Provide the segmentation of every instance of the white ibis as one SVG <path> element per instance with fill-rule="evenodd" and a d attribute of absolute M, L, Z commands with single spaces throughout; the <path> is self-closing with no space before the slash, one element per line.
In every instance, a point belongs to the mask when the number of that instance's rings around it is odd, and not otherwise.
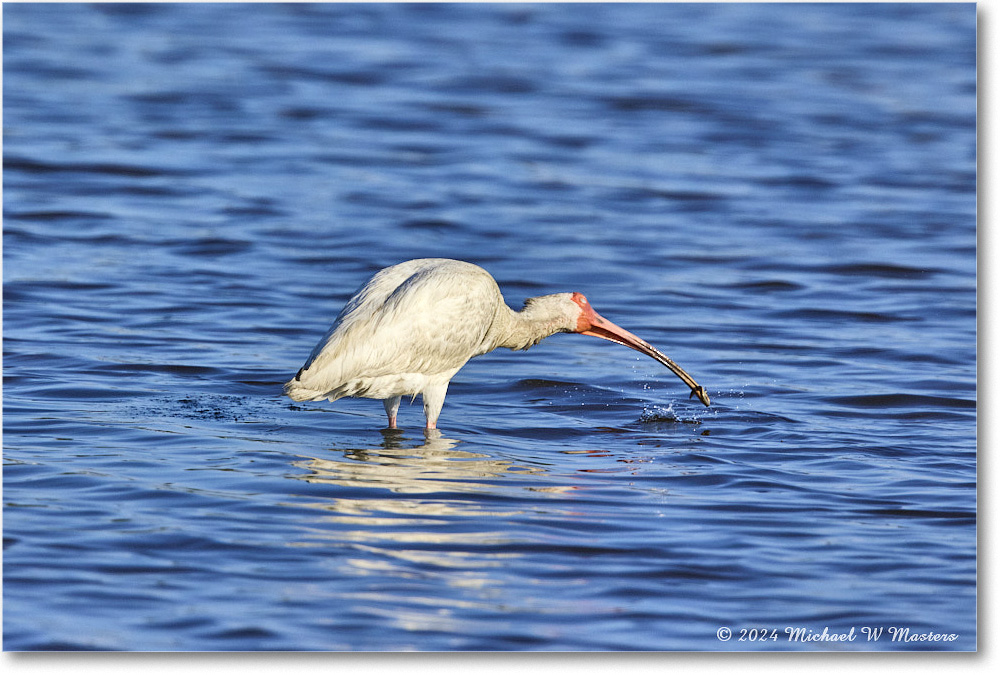
<path fill-rule="evenodd" d="M 450 259 L 415 259 L 389 267 L 375 274 L 349 301 L 325 336 L 321 339 L 295 377 L 284 385 L 284 392 L 295 401 L 335 400 L 351 396 L 383 400 L 389 428 L 395 428 L 401 397 L 422 395 L 427 429 L 435 429 L 450 380 L 469 359 L 501 347 L 522 351 L 560 331 L 599 337 L 634 349 L 664 364 L 685 383 L 704 405 L 709 406 L 708 392 L 673 361 L 645 341 L 600 316 L 581 293 L 561 293 L 530 298 L 520 312 L 508 308 L 496 282 L 489 273 L 474 264 Z"/>

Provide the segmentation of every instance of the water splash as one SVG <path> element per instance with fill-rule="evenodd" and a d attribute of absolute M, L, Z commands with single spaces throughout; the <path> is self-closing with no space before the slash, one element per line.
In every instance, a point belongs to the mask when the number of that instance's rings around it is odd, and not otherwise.
<path fill-rule="evenodd" d="M 673 403 L 666 406 L 652 405 L 645 405 L 639 420 L 642 423 L 676 423 L 684 421 L 679 417 L 673 408 Z"/>

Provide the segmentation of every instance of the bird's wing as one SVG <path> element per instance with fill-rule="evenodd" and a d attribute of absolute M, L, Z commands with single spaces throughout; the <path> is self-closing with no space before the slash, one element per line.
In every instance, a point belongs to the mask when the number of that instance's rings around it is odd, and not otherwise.
<path fill-rule="evenodd" d="M 390 268 L 377 275 L 351 300 L 325 338 L 317 346 L 298 376 L 300 387 L 317 392 L 331 391 L 353 379 L 408 373 L 430 375 L 458 370 L 469 358 L 484 352 L 483 340 L 503 300 L 494 280 L 484 270 L 468 264 L 438 261 L 434 264 L 401 269 Z"/>

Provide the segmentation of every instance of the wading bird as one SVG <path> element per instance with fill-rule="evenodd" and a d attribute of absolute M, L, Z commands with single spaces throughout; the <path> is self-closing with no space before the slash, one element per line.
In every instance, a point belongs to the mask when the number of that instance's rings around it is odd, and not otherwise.
<path fill-rule="evenodd" d="M 502 347 L 523 351 L 559 331 L 599 337 L 632 348 L 653 358 L 673 371 L 707 407 L 710 401 L 706 391 L 679 366 L 648 343 L 600 316 L 581 293 L 558 293 L 528 299 L 520 312 L 508 308 L 492 275 L 474 264 L 450 259 L 416 259 L 380 270 L 351 298 L 325 336 L 319 341 L 296 376 L 284 385 L 284 392 L 295 401 L 335 400 L 351 396 L 383 400 L 389 428 L 396 428 L 397 413 L 402 396 L 422 396 L 427 429 L 435 429 L 450 381 L 469 359 Z"/>

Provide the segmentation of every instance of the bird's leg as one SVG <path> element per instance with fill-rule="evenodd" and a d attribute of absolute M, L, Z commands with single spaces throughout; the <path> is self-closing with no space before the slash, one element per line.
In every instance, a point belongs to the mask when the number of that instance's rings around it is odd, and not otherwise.
<path fill-rule="evenodd" d="M 441 384 L 430 385 L 422 391 L 422 395 L 424 411 L 426 418 L 426 429 L 435 429 L 437 420 L 443 406 L 449 382 L 445 382 Z"/>
<path fill-rule="evenodd" d="M 388 428 L 393 429 L 397 429 L 397 414 L 401 399 L 400 395 L 382 400 L 388 419 Z"/>

